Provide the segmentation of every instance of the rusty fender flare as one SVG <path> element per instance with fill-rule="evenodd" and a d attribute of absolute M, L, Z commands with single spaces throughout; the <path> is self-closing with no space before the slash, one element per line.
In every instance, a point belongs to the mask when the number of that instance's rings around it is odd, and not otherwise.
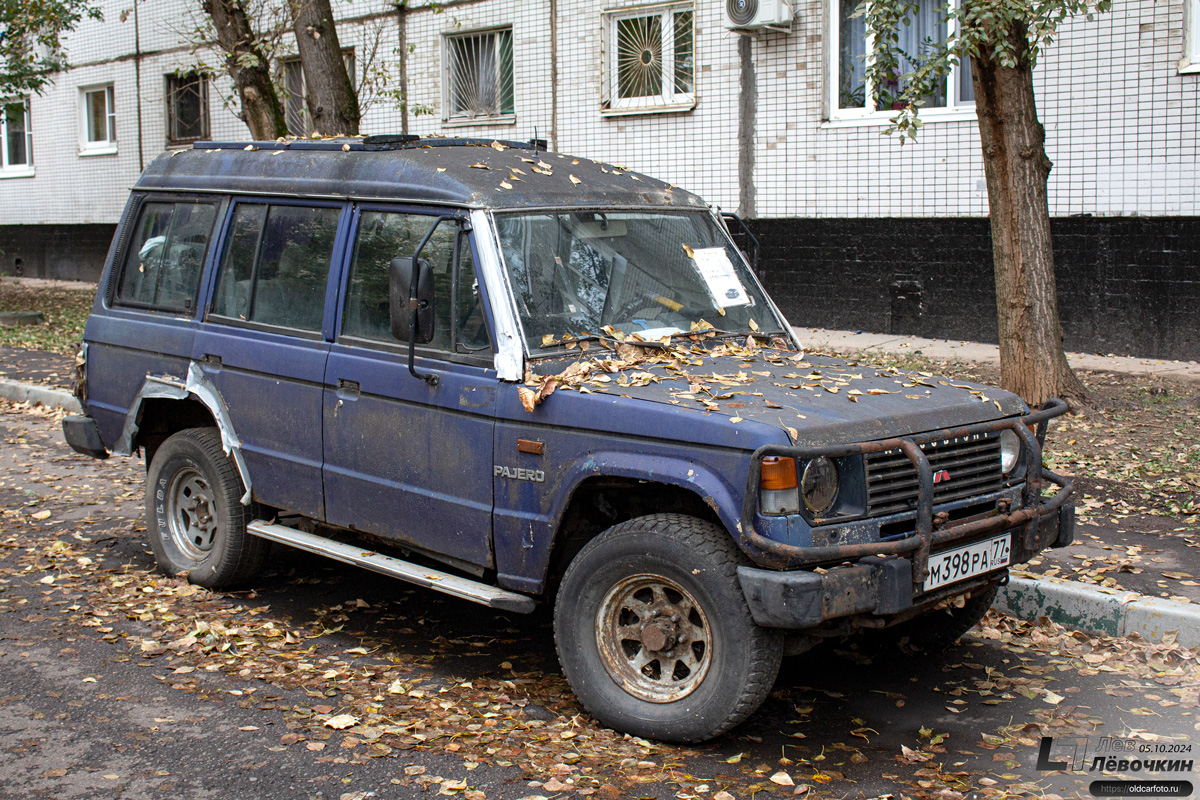
<path fill-rule="evenodd" d="M 170 376 L 147 375 L 128 411 L 122 431 L 111 451 L 116 455 L 132 456 L 134 440 L 139 430 L 145 400 L 153 398 L 180 400 L 195 398 L 209 410 L 217 424 L 225 453 L 233 459 L 245 488 L 241 503 L 248 506 L 251 502 L 252 486 L 250 475 L 241 451 L 241 440 L 236 434 L 229 412 L 216 388 L 206 376 L 195 361 L 190 361 L 186 381 Z"/>

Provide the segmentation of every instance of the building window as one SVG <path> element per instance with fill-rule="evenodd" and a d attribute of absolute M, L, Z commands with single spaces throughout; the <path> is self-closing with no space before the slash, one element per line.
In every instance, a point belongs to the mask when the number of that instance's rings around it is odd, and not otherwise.
<path fill-rule="evenodd" d="M 32 175 L 32 134 L 29 111 L 29 99 L 5 101 L 0 107 L 0 177 L 11 177 L 15 175 Z"/>
<path fill-rule="evenodd" d="M 183 75 L 166 75 L 167 122 L 167 138 L 169 144 L 192 142 L 209 137 L 209 121 L 207 79 L 203 74 L 194 73 Z"/>
<path fill-rule="evenodd" d="M 603 13 L 606 51 L 604 58 L 605 77 L 602 107 L 610 113 L 632 113 L 691 109 L 695 103 L 694 9 L 691 4 L 676 5 L 648 9 L 644 7 L 631 11 L 611 11 Z"/>
<path fill-rule="evenodd" d="M 115 153 L 117 148 L 115 120 L 114 87 L 110 84 L 105 86 L 86 88 L 81 91 L 82 113 L 82 153 L 89 154 Z"/>
<path fill-rule="evenodd" d="M 511 27 L 492 31 L 446 36 L 444 42 L 444 118 L 448 121 L 511 121 L 515 112 L 513 39 Z"/>
<path fill-rule="evenodd" d="M 1186 0 L 1184 14 L 1184 49 L 1183 56 L 1179 63 L 1179 71 L 1186 73 L 1200 73 L 1200 0 Z"/>
<path fill-rule="evenodd" d="M 285 117 L 288 134 L 299 137 L 307 137 L 313 132 L 312 119 L 307 106 L 307 89 L 301 61 L 298 57 L 282 60 L 282 78 L 285 100 Z M 356 66 L 353 48 L 343 49 L 343 57 L 351 85 L 357 88 Z"/>
<path fill-rule="evenodd" d="M 854 16 L 861 0 L 832 0 L 832 39 L 838 46 L 831 49 L 833 59 L 830 74 L 836 78 L 831 82 L 832 94 L 830 98 L 831 118 L 838 119 L 872 117 L 889 118 L 902 108 L 899 98 L 905 87 L 899 76 L 879 85 L 869 84 L 865 76 L 866 67 L 874 51 L 875 33 L 868 28 L 864 16 Z M 945 18 L 943 3 L 922 0 L 898 33 L 899 71 L 901 76 L 920 64 L 929 42 L 945 40 L 952 32 L 953 21 Z M 957 111 L 969 113 L 975 108 L 969 61 L 963 60 L 933 92 L 924 98 L 923 111 L 933 111 L 932 116 Z"/>

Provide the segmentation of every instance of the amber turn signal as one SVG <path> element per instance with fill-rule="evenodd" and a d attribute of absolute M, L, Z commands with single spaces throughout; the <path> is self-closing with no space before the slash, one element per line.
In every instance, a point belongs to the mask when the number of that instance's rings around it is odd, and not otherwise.
<path fill-rule="evenodd" d="M 762 462 L 761 479 L 761 489 L 771 491 L 784 490 L 797 488 L 798 484 L 797 479 L 796 463 L 793 458 L 779 457 L 765 457 Z"/>

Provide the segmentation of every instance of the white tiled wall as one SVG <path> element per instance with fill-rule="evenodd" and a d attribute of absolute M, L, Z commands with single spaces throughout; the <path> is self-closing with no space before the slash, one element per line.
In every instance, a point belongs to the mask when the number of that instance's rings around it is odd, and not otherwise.
<path fill-rule="evenodd" d="M 1196 164 L 1200 138 L 1200 75 L 1177 72 L 1183 49 L 1183 0 L 1117 0 L 1113 10 L 1092 22 L 1072 20 L 1044 56 L 1035 79 L 1051 159 L 1050 202 L 1052 215 L 1197 215 L 1200 202 Z M 756 34 L 751 47 L 757 83 L 754 184 L 759 217 L 982 216 L 988 212 L 975 122 L 929 122 L 917 143 L 904 145 L 880 135 L 885 125 L 836 126 L 823 121 L 829 0 L 796 0 L 792 32 Z M 105 22 L 85 22 L 68 38 L 73 69 L 31 102 L 36 176 L 0 180 L 0 223 L 114 222 L 140 169 L 165 148 L 165 74 L 197 62 L 183 40 L 203 19 L 184 0 L 144 0 L 137 6 L 141 59 L 134 60 L 134 23 L 127 2 L 104 1 Z M 718 0 L 695 0 L 696 107 L 688 112 L 608 117 L 600 114 L 600 12 L 634 3 L 617 0 L 558 0 L 559 67 L 557 141 L 560 150 L 623 164 L 696 191 L 724 208 L 737 209 L 739 197 L 738 144 L 739 65 L 738 35 L 724 29 Z M 434 115 L 409 115 L 409 132 L 521 139 L 551 136 L 550 0 L 479 0 L 407 12 L 409 105 L 435 108 Z M 449 128 L 441 119 L 441 36 L 507 24 L 514 31 L 516 122 Z M 341 44 L 355 49 L 360 75 L 374 41 L 395 85 L 400 26 L 382 0 L 353 0 L 336 5 Z M 112 81 L 116 90 L 118 152 L 111 156 L 79 156 L 79 87 Z M 224 104 L 230 81 L 219 79 L 209 92 L 213 138 L 244 139 L 248 132 Z M 403 116 L 395 100 L 378 97 L 364 114 L 363 133 L 399 133 Z"/>

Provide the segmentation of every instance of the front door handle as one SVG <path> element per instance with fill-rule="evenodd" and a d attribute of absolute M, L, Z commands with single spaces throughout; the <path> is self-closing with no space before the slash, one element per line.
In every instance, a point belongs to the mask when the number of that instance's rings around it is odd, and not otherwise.
<path fill-rule="evenodd" d="M 360 386 L 359 382 L 345 379 L 339 379 L 337 383 L 337 395 L 341 398 L 354 399 L 358 397 L 360 393 Z"/>

